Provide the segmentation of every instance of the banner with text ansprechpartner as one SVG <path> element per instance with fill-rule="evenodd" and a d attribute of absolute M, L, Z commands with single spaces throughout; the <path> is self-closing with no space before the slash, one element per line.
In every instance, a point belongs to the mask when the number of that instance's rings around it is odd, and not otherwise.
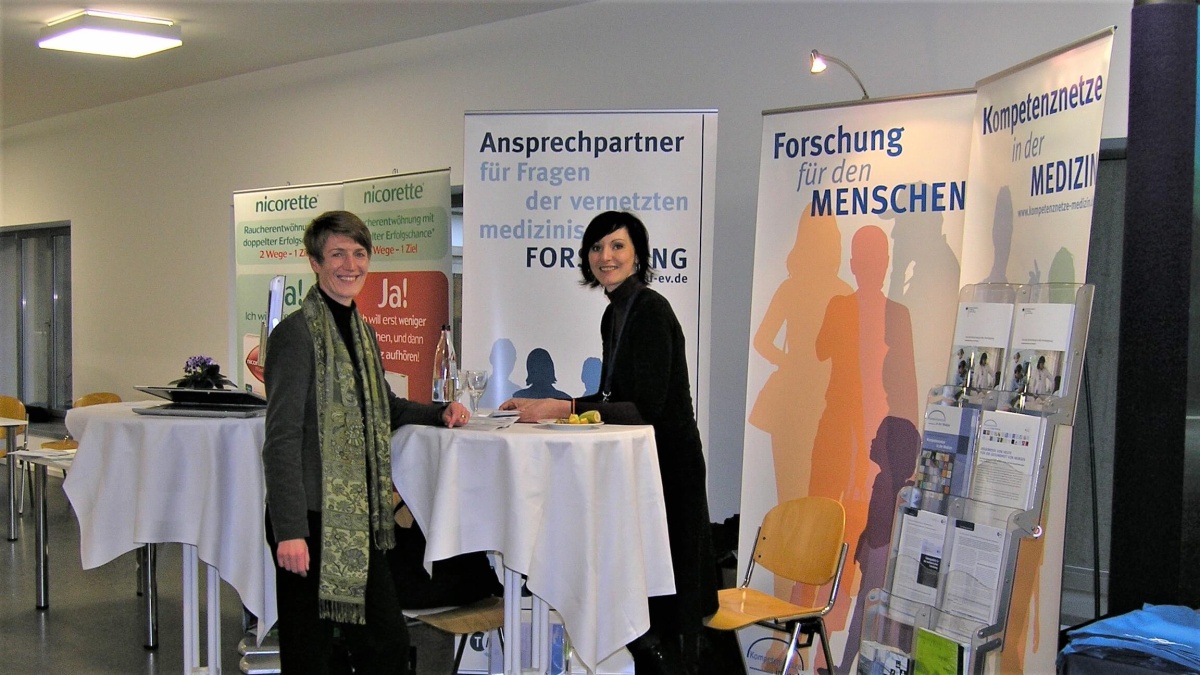
<path fill-rule="evenodd" d="M 716 111 L 571 111 L 467 113 L 465 123 L 462 368 L 485 368 L 492 372 L 481 406 L 492 408 L 513 395 L 577 397 L 598 391 L 601 356 L 600 319 L 607 303 L 602 291 L 581 288 L 578 253 L 582 236 L 591 219 L 605 210 L 630 211 L 648 226 L 654 273 L 652 287 L 670 301 L 686 336 L 693 393 L 702 435 L 707 438 L 710 253 L 712 227 L 717 116 Z"/>

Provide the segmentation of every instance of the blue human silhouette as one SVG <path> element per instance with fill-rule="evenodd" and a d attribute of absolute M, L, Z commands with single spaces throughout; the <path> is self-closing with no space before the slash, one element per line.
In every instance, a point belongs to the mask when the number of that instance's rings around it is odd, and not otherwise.
<path fill-rule="evenodd" d="M 539 347 L 530 351 L 526 363 L 527 374 L 526 381 L 527 387 L 513 393 L 514 398 L 546 398 L 571 399 L 570 395 L 555 388 L 556 378 L 553 359 L 548 351 Z"/>

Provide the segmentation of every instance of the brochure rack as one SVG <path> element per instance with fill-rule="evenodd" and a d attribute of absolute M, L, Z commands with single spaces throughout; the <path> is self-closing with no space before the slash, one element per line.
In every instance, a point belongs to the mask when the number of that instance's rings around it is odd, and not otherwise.
<path fill-rule="evenodd" d="M 915 487 L 905 487 L 897 497 L 885 586 L 869 592 L 863 620 L 858 667 L 860 675 L 984 673 L 989 655 L 1003 647 L 1021 539 L 1040 537 L 1045 494 L 1056 429 L 1074 422 L 1094 286 L 1056 283 L 1035 285 L 981 284 L 963 288 L 946 383 L 929 391 Z"/>

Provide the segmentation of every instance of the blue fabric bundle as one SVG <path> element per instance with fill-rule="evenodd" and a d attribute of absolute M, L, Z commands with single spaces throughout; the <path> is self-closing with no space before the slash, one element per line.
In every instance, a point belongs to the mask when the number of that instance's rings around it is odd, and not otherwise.
<path fill-rule="evenodd" d="M 1100 620 L 1068 632 L 1069 642 L 1059 656 L 1060 664 L 1063 656 L 1076 652 L 1099 656 L 1106 650 L 1121 650 L 1139 652 L 1182 666 L 1193 672 L 1200 672 L 1200 612 L 1181 606 L 1145 604 L 1143 609 Z"/>

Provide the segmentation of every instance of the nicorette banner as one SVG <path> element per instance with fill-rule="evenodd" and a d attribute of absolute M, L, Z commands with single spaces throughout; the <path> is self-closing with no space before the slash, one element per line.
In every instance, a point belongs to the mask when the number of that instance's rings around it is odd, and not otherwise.
<path fill-rule="evenodd" d="M 929 388 L 945 379 L 944 357 L 951 344 L 959 286 L 961 242 L 966 208 L 969 135 L 975 94 L 960 92 L 764 113 L 756 232 L 742 494 L 740 550 L 749 555 L 757 527 L 766 511 L 777 503 L 807 495 L 824 495 L 841 501 L 847 513 L 846 540 L 851 546 L 839 601 L 827 619 L 841 672 L 854 672 L 862 605 L 868 590 L 883 586 L 897 491 L 913 470 L 919 446 L 918 415 Z M 751 669 L 778 673 L 781 647 L 771 642 L 743 640 Z"/>
<path fill-rule="evenodd" d="M 1081 283 L 1085 282 L 1094 190 L 1114 28 L 1107 29 L 979 82 L 972 132 L 966 227 L 964 233 L 962 283 L 1003 282 L 1020 284 L 1054 282 Z M 1054 670 L 1072 429 L 1060 426 L 1056 431 L 1043 512 L 1044 537 L 1022 540 L 1013 587 L 1004 646 L 999 658 L 1000 672 L 1049 672 Z"/>
<path fill-rule="evenodd" d="M 979 82 L 972 134 L 967 226 L 964 235 L 962 284 L 989 282 L 1031 283 L 1060 282 L 1084 283 L 1085 278 L 1094 190 L 1113 36 L 1112 28 Z"/>
<path fill-rule="evenodd" d="M 450 169 L 389 176 L 344 183 L 345 208 L 359 215 L 371 231 L 373 244 L 371 265 L 366 284 L 357 301 L 359 311 L 376 332 L 388 380 L 397 395 L 421 402 L 432 401 L 432 361 L 442 325 L 450 323 L 450 284 L 452 269 L 450 211 L 451 204 Z"/>
<path fill-rule="evenodd" d="M 481 405 L 492 408 L 510 397 L 577 397 L 598 391 L 602 355 L 599 322 L 607 303 L 602 291 L 581 287 L 579 246 L 590 219 L 607 210 L 630 211 L 643 220 L 649 231 L 654 276 L 651 287 L 669 299 L 686 335 L 691 378 L 702 434 L 706 434 L 708 323 L 708 289 L 717 116 L 714 111 L 630 111 L 626 112 L 560 112 L 468 113 L 465 120 L 462 368 L 489 368 L 491 377 Z"/>
<path fill-rule="evenodd" d="M 238 290 L 239 333 L 243 336 L 244 382 L 261 390 L 261 369 L 257 362 L 260 323 L 265 319 L 269 281 L 276 275 L 286 275 L 284 314 L 296 310 L 315 279 L 302 243 L 303 232 L 312 218 L 326 211 L 343 208 L 357 214 L 370 229 L 373 243 L 370 272 L 356 303 L 365 320 L 375 328 L 388 380 L 396 395 L 427 403 L 432 397 L 432 356 L 442 324 L 449 322 L 451 253 L 450 248 L 450 170 L 440 170 L 378 177 L 316 187 L 249 191 L 235 193 L 235 219 L 239 241 Z M 294 204 L 302 209 L 284 219 L 261 217 L 263 203 Z M 274 249 L 264 235 L 282 233 L 294 248 Z"/>
<path fill-rule="evenodd" d="M 240 385 L 263 394 L 262 369 L 258 359 L 262 326 L 267 318 L 269 286 L 275 275 L 285 275 L 284 315 L 298 308 L 314 279 L 314 275 L 307 259 L 303 239 L 305 228 L 312 219 L 323 212 L 343 208 L 342 183 L 323 184 L 256 189 L 234 193 L 234 213 L 236 276 L 236 331 L 239 359 L 238 368 L 224 368 L 231 375 L 237 371 Z"/>

